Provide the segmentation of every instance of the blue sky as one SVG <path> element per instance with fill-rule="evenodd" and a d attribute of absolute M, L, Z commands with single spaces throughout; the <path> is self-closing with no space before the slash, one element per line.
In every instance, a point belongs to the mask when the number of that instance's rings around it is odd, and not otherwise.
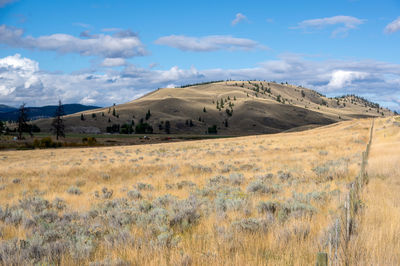
<path fill-rule="evenodd" d="M 254 79 L 284 81 L 309 87 L 331 96 L 353 93 L 363 96 L 395 110 L 400 110 L 400 55 L 398 48 L 400 41 L 400 1 L 339 0 L 335 1 L 107 1 L 84 1 L 0 0 L 0 103 L 15 105 L 25 102 L 29 105 L 56 104 L 59 98 L 66 102 L 77 102 L 104 106 L 128 101 L 158 87 L 173 86 L 206 80 L 233 79 Z"/>

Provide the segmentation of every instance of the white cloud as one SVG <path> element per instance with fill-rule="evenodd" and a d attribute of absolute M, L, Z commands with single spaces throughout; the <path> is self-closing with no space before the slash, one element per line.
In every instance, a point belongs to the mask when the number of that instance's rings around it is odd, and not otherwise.
<path fill-rule="evenodd" d="M 237 13 L 234 20 L 230 23 L 234 26 L 240 22 L 248 19 L 247 18 L 247 17 L 241 13 Z"/>
<path fill-rule="evenodd" d="M 59 98 L 66 103 L 83 103 L 103 106 L 115 103 L 123 103 L 138 97 L 154 89 L 169 86 L 179 86 L 185 84 L 205 81 L 226 79 L 241 80 L 270 80 L 281 81 L 304 86 L 332 96 L 353 93 L 364 97 L 400 111 L 400 64 L 393 64 L 377 61 L 311 60 L 298 55 L 284 55 L 276 59 L 263 62 L 254 67 L 238 69 L 208 69 L 200 70 L 194 67 L 187 69 L 182 69 L 177 66 L 164 70 L 141 68 L 128 63 L 122 70 L 109 69 L 104 73 L 86 73 L 82 72 L 74 74 L 50 73 L 41 71 L 37 62 L 17 54 L 0 59 L 0 103 L 17 106 L 24 102 L 30 105 L 56 104 Z"/>
<path fill-rule="evenodd" d="M 27 58 L 22 58 L 19 54 L 13 55 L 15 56 L 10 56 L 0 59 L 0 80 L 2 84 L 0 87 L 0 99 L 3 98 L 7 99 L 13 95 L 17 97 L 23 93 L 31 94 L 30 91 L 34 91 L 38 89 L 42 85 L 39 79 L 34 75 L 39 69 L 38 63 L 34 61 Z"/>
<path fill-rule="evenodd" d="M 400 17 L 397 18 L 397 19 L 393 21 L 385 27 L 384 31 L 386 34 L 390 34 L 396 32 L 400 30 Z"/>
<path fill-rule="evenodd" d="M 11 3 L 18 1 L 19 0 L 0 0 L 0 8 L 2 8 Z"/>
<path fill-rule="evenodd" d="M 359 72 L 357 71 L 352 71 L 337 70 L 333 71 L 332 76 L 327 86 L 328 88 L 333 89 L 341 89 L 352 84 L 354 81 L 367 79 L 366 78 L 368 77 L 368 73 Z"/>
<path fill-rule="evenodd" d="M 242 38 L 238 38 L 227 35 L 213 35 L 202 37 L 190 37 L 182 35 L 172 35 L 166 36 L 160 38 L 155 41 L 156 44 L 170 46 L 179 49 L 183 51 L 187 51 L 206 52 L 220 50 L 235 50 L 239 49 L 244 50 L 261 49 L 265 49 L 266 47 L 261 45 L 257 42 L 253 40 L 249 39 Z"/>
<path fill-rule="evenodd" d="M 34 49 L 46 51 L 54 51 L 62 54 L 71 53 L 77 53 L 86 56 L 98 56 L 110 58 L 128 58 L 136 56 L 141 56 L 147 53 L 144 46 L 136 34 L 128 30 L 116 32 L 112 35 L 106 35 L 102 34 L 96 35 L 92 35 L 87 31 L 81 34 L 84 39 L 75 37 L 67 34 L 56 34 L 41 36 L 36 38 L 31 36 L 23 37 L 24 33 L 22 29 L 15 28 L 4 25 L 0 25 L 0 44 L 5 44 L 11 47 Z"/>
<path fill-rule="evenodd" d="M 298 28 L 306 30 L 309 29 L 322 29 L 331 26 L 339 26 L 332 33 L 332 37 L 342 36 L 346 36 L 349 30 L 356 29 L 359 25 L 363 24 L 365 20 L 350 16 L 344 16 L 340 15 L 342 16 L 337 16 L 322 18 L 315 19 L 305 20 L 299 23 L 297 27 L 293 28 Z"/>
<path fill-rule="evenodd" d="M 102 63 L 101 65 L 105 67 L 111 67 L 122 66 L 126 65 L 126 63 L 125 59 L 121 58 L 105 58 Z"/>

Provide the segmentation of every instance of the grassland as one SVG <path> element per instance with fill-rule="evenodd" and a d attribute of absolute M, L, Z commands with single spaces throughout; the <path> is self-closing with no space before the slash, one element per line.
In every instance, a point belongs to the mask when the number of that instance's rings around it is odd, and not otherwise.
<path fill-rule="evenodd" d="M 363 191 L 361 199 L 365 207 L 358 220 L 359 228 L 357 234 L 352 241 L 353 250 L 351 256 L 353 264 L 366 265 L 399 265 L 400 261 L 400 225 L 398 222 L 400 219 L 400 158 L 400 116 L 395 119 L 380 119 L 376 121 L 371 151 L 367 170 L 369 177 L 369 183 Z"/>
<path fill-rule="evenodd" d="M 59 147 L 65 147 L 69 148 L 76 147 L 99 146 L 135 145 L 142 144 L 167 143 L 173 142 L 193 140 L 226 138 L 233 137 L 228 135 L 217 135 L 211 134 L 207 135 L 181 134 L 123 134 L 89 134 L 67 133 L 65 138 L 59 138 L 58 141 L 53 134 L 47 133 L 34 133 L 32 138 L 29 134 L 23 134 L 23 140 L 13 140 L 17 136 L 16 132 L 9 135 L 0 135 L 0 150 L 25 150 L 37 148 L 47 148 L 45 147 L 35 147 L 35 140 L 40 141 L 46 138 L 51 138 L 53 144 L 59 143 Z M 95 143 L 89 143 L 85 141 L 89 138 L 95 138 Z"/>
<path fill-rule="evenodd" d="M 328 233 L 334 220 L 340 212 L 348 189 L 347 185 L 359 172 L 361 156 L 368 141 L 371 119 L 342 122 L 302 132 L 162 144 L 128 146 L 0 152 L 0 261 L 4 264 L 31 264 L 36 263 L 111 265 L 115 264 L 152 265 L 309 265 L 314 264 L 316 252 L 328 250 Z M 377 119 L 368 170 L 370 181 L 362 193 L 363 208 L 358 218 L 358 232 L 352 239 L 350 248 L 353 264 L 399 264 L 399 199 L 397 195 L 399 167 L 398 145 L 400 128 L 394 118 Z"/>

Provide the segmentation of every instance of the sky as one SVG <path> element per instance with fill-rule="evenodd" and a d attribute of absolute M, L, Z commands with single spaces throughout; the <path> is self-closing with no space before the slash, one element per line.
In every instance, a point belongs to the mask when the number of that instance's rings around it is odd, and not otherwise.
<path fill-rule="evenodd" d="M 29 106 L 39 106 L 58 103 L 59 98 L 65 103 L 77 103 L 102 106 L 127 102 L 155 89 L 205 81 L 230 79 L 237 80 L 264 80 L 290 83 L 314 89 L 328 96 L 339 96 L 345 94 L 355 94 L 400 112 L 400 1 L 392 0 L 280 1 L 263 1 L 209 0 L 197 1 L 79 0 L 0 0 L 0 104 L 18 106 L 24 102 Z"/>

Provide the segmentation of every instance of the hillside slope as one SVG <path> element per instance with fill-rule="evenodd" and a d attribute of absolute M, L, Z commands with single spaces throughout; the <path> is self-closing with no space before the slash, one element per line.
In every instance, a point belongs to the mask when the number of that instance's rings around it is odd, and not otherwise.
<path fill-rule="evenodd" d="M 90 132 L 95 133 L 106 132 L 106 128 L 114 125 L 131 124 L 138 125 L 141 120 L 152 126 L 154 133 L 166 133 L 166 122 L 170 121 L 170 133 L 175 134 L 185 133 L 194 134 L 205 134 L 211 126 L 216 125 L 219 134 L 236 135 L 275 133 L 290 130 L 304 129 L 350 119 L 366 117 L 372 117 L 392 115 L 390 111 L 382 108 L 361 98 L 353 96 L 348 96 L 340 98 L 327 98 L 312 90 L 290 85 L 256 81 L 222 81 L 224 82 L 209 83 L 178 88 L 165 88 L 154 91 L 140 98 L 124 104 L 82 112 L 64 117 L 67 131 L 78 132 Z M 35 123 L 45 131 L 49 130 L 50 120 L 40 120 Z M 150 109 L 150 116 L 146 118 L 146 114 Z"/>

